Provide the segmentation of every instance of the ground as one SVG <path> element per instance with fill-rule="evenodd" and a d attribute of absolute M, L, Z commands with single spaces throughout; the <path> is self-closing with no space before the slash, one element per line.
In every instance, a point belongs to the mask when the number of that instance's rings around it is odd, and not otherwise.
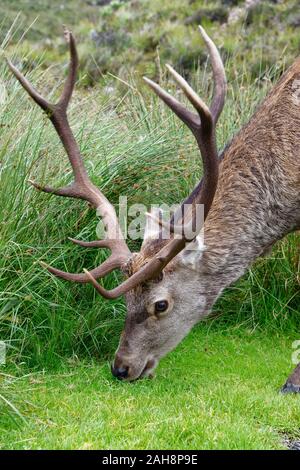
<path fill-rule="evenodd" d="M 6 390 L 15 393 L 14 406 L 18 407 L 19 417 L 14 413 L 7 413 L 9 406 L 3 406 L 0 421 L 0 448 L 11 449 L 171 449 L 280 449 L 287 447 L 287 443 L 300 438 L 299 421 L 299 395 L 280 395 L 279 390 L 293 366 L 291 361 L 292 347 L 295 335 L 250 331 L 245 328 L 225 329 L 210 324 L 198 326 L 186 340 L 160 364 L 155 378 L 142 380 L 134 383 L 122 383 L 111 377 L 108 363 L 101 364 L 91 360 L 82 362 L 73 359 L 56 371 L 22 374 L 22 366 L 17 370 L 1 370 L 2 390 L 5 397 Z"/>
<path fill-rule="evenodd" d="M 7 346 L 7 365 L 0 365 L 0 449 L 116 449 L 275 449 L 291 447 L 300 439 L 299 395 L 282 395 L 278 392 L 292 370 L 293 341 L 300 340 L 300 232 L 292 234 L 276 245 L 270 256 L 259 260 L 241 280 L 226 290 L 214 308 L 214 319 L 197 326 L 189 337 L 161 362 L 155 379 L 128 384 L 119 382 L 110 375 L 110 364 L 124 323 L 125 307 L 122 298 L 110 303 L 98 298 L 92 286 L 74 285 L 54 278 L 39 265 L 42 261 L 61 269 L 77 272 L 94 267 L 106 257 L 95 250 L 85 250 L 69 243 L 68 236 L 84 240 L 95 240 L 98 221 L 93 211 L 79 201 L 61 200 L 37 192 L 27 183 L 29 179 L 55 186 L 71 182 L 70 169 L 62 148 L 49 123 L 12 77 L 1 57 L 0 64 L 0 204 L 0 338 Z M 217 128 L 217 142 L 220 150 L 247 121 L 270 88 L 300 52 L 298 1 L 262 2 L 235 22 L 223 22 L 224 11 L 231 14 L 231 4 L 242 5 L 243 1 L 188 2 L 160 1 L 114 1 L 103 7 L 85 0 L 64 2 L 41 0 L 35 2 L 4 0 L 0 3 L 5 14 L 0 26 L 0 41 L 5 52 L 42 93 L 55 100 L 66 72 L 67 52 L 61 33 L 61 22 L 73 29 L 78 42 L 80 61 L 79 79 L 69 111 L 71 126 L 78 140 L 89 174 L 111 202 L 118 205 L 119 195 L 127 195 L 129 204 L 177 203 L 186 197 L 199 179 L 202 172 L 197 148 L 188 130 L 148 89 L 141 78 L 144 74 L 156 80 L 171 93 L 183 100 L 172 80 L 165 73 L 165 63 L 169 62 L 181 71 L 208 104 L 212 89 L 211 69 L 206 63 L 206 52 L 197 29 L 199 8 L 205 7 L 202 23 L 221 51 L 228 79 L 227 101 Z M 105 288 L 112 289 L 120 281 L 118 274 L 113 273 L 104 280 Z M 138 250 L 140 241 L 129 241 L 132 251 Z M 198 14 L 194 24 L 189 17 Z"/>

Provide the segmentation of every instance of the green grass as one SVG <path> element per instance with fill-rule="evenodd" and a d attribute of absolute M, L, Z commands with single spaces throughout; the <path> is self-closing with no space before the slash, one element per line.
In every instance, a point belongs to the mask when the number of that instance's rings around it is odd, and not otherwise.
<path fill-rule="evenodd" d="M 98 364 L 95 360 L 80 361 L 75 358 L 57 372 L 33 373 L 21 377 L 22 369 L 18 371 L 19 378 L 13 378 L 16 372 L 11 372 L 11 376 L 1 377 L 3 394 L 13 394 L 16 405 L 23 418 L 8 413 L 8 405 L 0 405 L 0 448 L 7 449 L 214 449 L 280 449 L 285 447 L 284 438 L 299 439 L 299 396 L 284 396 L 277 393 L 291 367 L 291 342 L 298 336 L 253 332 L 244 328 L 232 329 L 201 325 L 197 327 L 177 349 L 160 363 L 155 379 L 128 384 L 112 380 L 108 364 Z"/>
<path fill-rule="evenodd" d="M 57 185 L 70 181 L 70 170 L 60 144 L 48 121 L 32 103 L 9 73 L 2 60 L 0 67 L 0 76 L 6 87 L 8 99 L 0 108 L 0 339 L 5 340 L 8 348 L 8 365 L 0 367 L 0 444 L 5 448 L 281 448 L 284 435 L 299 438 L 299 397 L 282 397 L 277 393 L 291 369 L 292 340 L 299 339 L 299 234 L 292 234 L 277 245 L 270 257 L 259 260 L 251 271 L 225 292 L 215 307 L 213 319 L 197 327 L 179 348 L 162 361 L 154 381 L 146 380 L 132 384 L 123 384 L 112 380 L 108 365 L 117 346 L 125 315 L 123 300 L 108 302 L 98 297 L 91 286 L 73 285 L 52 277 L 38 265 L 41 260 L 60 268 L 79 272 L 98 264 L 104 256 L 96 251 L 74 247 L 67 239 L 68 235 L 86 240 L 95 238 L 97 221 L 94 212 L 81 203 L 38 193 L 26 182 L 29 178 Z M 70 120 L 81 147 L 89 173 L 111 201 L 117 204 L 119 194 L 128 196 L 129 203 L 145 203 L 178 202 L 186 195 L 201 175 L 198 152 L 188 131 L 140 82 L 136 74 L 129 74 L 126 84 L 120 82 L 112 94 L 104 87 L 87 90 L 79 86 L 86 80 L 82 76 L 70 110 Z M 263 81 L 253 81 L 245 62 L 237 74 L 233 61 L 226 65 L 236 78 L 229 83 L 228 100 L 218 127 L 218 141 L 220 149 L 249 117 L 278 74 L 278 68 L 272 67 Z M 46 69 L 41 62 L 29 75 L 38 88 L 53 99 L 58 94 L 65 65 Z M 208 69 L 204 74 L 197 70 L 190 79 L 206 100 L 211 94 L 211 76 Z M 104 282 L 107 288 L 115 286 L 119 274 L 112 274 Z M 160 80 L 172 93 L 177 91 L 163 73 Z M 139 242 L 131 242 L 131 248 L 138 248 Z"/>
<path fill-rule="evenodd" d="M 97 83 L 105 76 L 114 85 L 108 74 L 113 73 L 124 77 L 133 67 L 136 73 L 159 77 L 158 51 L 163 62 L 169 62 L 189 76 L 199 62 L 205 62 L 205 55 L 197 29 L 197 24 L 201 23 L 218 43 L 223 58 L 230 61 L 233 65 L 228 71 L 229 78 L 234 79 L 246 57 L 247 63 L 247 71 L 254 80 L 262 80 L 265 74 L 274 64 L 281 70 L 299 53 L 300 47 L 298 30 L 299 8 L 297 0 L 286 0 L 282 2 L 274 2 L 265 0 L 248 12 L 244 11 L 237 21 L 222 21 L 229 15 L 233 8 L 228 2 L 199 0 L 191 2 L 178 0 L 138 0 L 114 0 L 104 6 L 85 0 L 52 0 L 50 9 L 48 0 L 1 0 L 0 41 L 14 51 L 18 43 L 18 56 L 24 67 L 32 70 L 43 54 L 45 67 L 50 66 L 60 59 L 63 48 L 63 40 L 61 36 L 61 25 L 65 23 L 72 28 L 79 42 L 82 82 L 86 86 Z M 198 12 L 202 13 L 192 22 L 188 19 Z M 244 8 L 244 0 L 235 2 Z M 12 22 L 15 22 L 14 28 L 10 30 Z"/>

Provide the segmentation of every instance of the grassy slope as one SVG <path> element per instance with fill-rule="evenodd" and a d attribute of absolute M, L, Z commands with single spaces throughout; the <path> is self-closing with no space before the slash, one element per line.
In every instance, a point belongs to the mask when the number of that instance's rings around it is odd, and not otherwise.
<path fill-rule="evenodd" d="M 0 448 L 29 449 L 45 448 L 58 449 L 254 449 L 276 449 L 284 447 L 284 437 L 299 438 L 299 396 L 282 396 L 278 392 L 290 367 L 291 342 L 296 336 L 253 332 L 242 329 L 234 330 L 202 326 L 197 327 L 178 349 L 162 361 L 154 380 L 145 380 L 132 384 L 123 384 L 111 378 L 108 364 L 101 365 L 91 361 L 76 361 L 71 365 L 65 366 L 57 373 L 31 374 L 15 381 L 6 376 L 2 389 L 4 395 L 10 393 L 27 423 L 7 412 L 0 420 Z"/>
<path fill-rule="evenodd" d="M 122 326 L 124 309 L 120 300 L 114 304 L 98 299 L 90 287 L 71 285 L 48 276 L 35 262 L 41 259 L 75 270 L 95 264 L 95 253 L 69 246 L 66 237 L 70 234 L 87 239 L 94 237 L 95 222 L 93 212 L 85 212 L 84 205 L 37 194 L 23 182 L 30 174 L 42 180 L 46 170 L 58 182 L 57 169 L 66 165 L 60 161 L 61 150 L 35 109 L 15 84 L 10 82 L 10 100 L 2 117 L 3 123 L 16 122 L 15 126 L 2 126 L 2 142 L 6 142 L 1 177 L 2 198 L 1 265 L 1 336 L 9 340 L 9 364 L 0 370 L 0 431 L 2 448 L 282 448 L 283 433 L 297 438 L 299 427 L 299 397 L 282 397 L 277 392 L 291 369 L 292 341 L 299 338 L 299 290 L 297 278 L 299 258 L 299 236 L 291 235 L 275 249 L 271 257 L 259 261 L 254 269 L 224 295 L 215 308 L 216 315 L 222 313 L 221 317 L 197 328 L 178 349 L 161 362 L 156 380 L 124 385 L 112 380 L 108 365 L 118 341 L 119 332 Z M 171 201 L 181 197 L 197 176 L 197 156 L 189 136 L 175 118 L 155 101 L 150 115 L 140 94 L 131 91 L 119 108 L 120 120 L 113 110 L 114 106 L 106 100 L 104 113 L 98 114 L 99 107 L 92 104 L 106 99 L 97 95 L 79 99 L 73 103 L 71 116 L 76 116 L 75 129 L 95 179 L 114 200 L 119 191 L 126 192 L 131 200 L 162 200 L 164 192 Z M 240 122 L 240 115 L 230 103 L 240 101 L 244 107 L 242 113 L 245 120 L 254 107 L 253 87 L 249 86 L 238 96 L 232 87 L 219 133 L 221 145 Z M 133 170 L 137 164 L 148 172 L 137 171 L 134 187 L 128 175 L 128 166 Z M 14 119 L 21 101 L 26 110 L 20 120 Z M 167 188 L 175 177 L 178 185 L 176 193 L 168 193 Z M 159 173 L 167 167 L 169 172 L 163 189 Z M 183 167 L 191 172 L 184 178 L 177 178 Z M 125 127 L 123 114 L 130 104 L 132 111 L 127 115 Z M 105 280 L 108 287 L 115 283 L 115 277 Z M 87 123 L 87 111 L 93 119 Z M 98 158 L 104 154 L 107 163 Z M 154 157 L 155 166 L 148 168 Z"/>
<path fill-rule="evenodd" d="M 86 0 L 74 1 L 53 0 L 49 10 L 47 0 L 30 1 L 26 0 L 1 0 L 0 5 L 4 14 L 0 26 L 0 45 L 2 40 L 15 51 L 15 45 L 22 38 L 18 48 L 19 57 L 27 57 L 22 61 L 27 68 L 33 67 L 43 53 L 45 66 L 51 65 L 57 60 L 62 51 L 61 24 L 65 23 L 72 27 L 80 43 L 81 71 L 85 85 L 96 82 L 107 72 L 124 76 L 132 66 L 139 75 L 146 73 L 151 76 L 158 76 L 157 51 L 161 56 L 162 62 L 170 62 L 178 69 L 183 69 L 188 75 L 199 62 L 203 62 L 205 55 L 199 44 L 199 35 L 197 31 L 197 24 L 202 23 L 217 40 L 223 59 L 230 59 L 234 65 L 228 72 L 230 78 L 234 78 L 246 57 L 247 63 L 247 71 L 253 79 L 261 78 L 267 70 L 275 64 L 278 69 L 282 70 L 285 63 L 289 63 L 300 52 L 299 29 L 299 9 L 297 0 L 287 0 L 277 3 L 265 0 L 248 12 L 244 11 L 238 21 L 224 22 L 233 8 L 228 1 L 216 0 L 196 0 L 192 2 L 179 0 L 131 0 L 125 1 L 113 0 L 109 5 L 100 6 Z M 6 34 L 18 12 L 20 13 L 13 32 Z M 235 4 L 239 7 L 244 7 L 244 0 L 236 0 Z M 32 24 L 24 39 L 22 33 Z M 188 20 L 196 14 L 194 21 Z M 270 34 L 273 29 L 277 34 Z"/>
<path fill-rule="evenodd" d="M 100 261 L 100 255 L 71 246 L 66 240 L 68 235 L 86 239 L 95 238 L 95 214 L 78 201 L 59 200 L 37 193 L 25 183 L 29 177 L 54 184 L 69 180 L 70 176 L 61 148 L 46 121 L 20 90 L 1 62 L 0 75 L 7 87 L 8 101 L 1 108 L 0 143 L 0 335 L 9 345 L 9 364 L 0 370 L 0 419 L 2 447 L 133 447 L 198 447 L 273 448 L 281 445 L 281 430 L 297 437 L 299 397 L 281 397 L 276 393 L 291 368 L 291 342 L 299 336 L 299 235 L 293 235 L 278 245 L 271 257 L 259 261 L 253 270 L 226 292 L 215 308 L 215 314 L 222 313 L 218 321 L 198 327 L 182 346 L 163 361 L 156 380 L 127 385 L 112 382 L 106 361 L 112 357 L 123 322 L 124 307 L 121 301 L 110 303 L 97 298 L 91 286 L 75 286 L 53 279 L 39 267 L 38 261 L 43 260 L 62 268 L 79 271 Z M 71 119 L 90 173 L 111 199 L 116 202 L 119 193 L 128 195 L 130 202 L 161 202 L 167 196 L 169 202 L 179 201 L 199 177 L 198 156 L 191 138 L 175 117 L 140 87 L 142 96 L 137 90 L 135 81 L 130 78 L 131 88 L 123 86 L 113 96 L 98 90 L 78 93 L 72 104 Z M 220 147 L 248 118 L 270 84 L 267 74 L 263 82 L 253 82 L 247 55 L 244 63 L 236 62 L 233 56 L 226 65 L 231 78 L 227 104 L 218 129 L 218 139 Z M 58 87 L 62 67 L 52 68 L 50 74 L 40 66 L 31 75 L 41 90 Z M 204 97 L 208 97 L 207 80 L 196 73 L 193 81 Z M 105 281 L 108 288 L 116 283 L 115 275 Z M 17 411 L 29 422 L 25 428 Z M 172 82 L 166 86 L 175 92 Z M 47 371 L 44 376 L 37 372 L 42 369 Z"/>

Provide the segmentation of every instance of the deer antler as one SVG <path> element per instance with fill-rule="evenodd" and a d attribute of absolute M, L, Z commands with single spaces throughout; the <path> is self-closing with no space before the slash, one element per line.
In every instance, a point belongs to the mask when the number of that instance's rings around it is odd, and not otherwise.
<path fill-rule="evenodd" d="M 104 297 L 110 299 L 116 298 L 134 288 L 141 283 L 157 277 L 164 268 L 200 231 L 203 225 L 194 219 L 194 210 L 192 220 L 188 225 L 193 226 L 197 222 L 195 235 L 191 238 L 184 236 L 173 238 L 145 265 L 137 272 L 114 289 L 107 291 L 96 280 L 114 269 L 122 266 L 127 260 L 131 254 L 123 238 L 116 215 L 115 210 L 99 189 L 94 186 L 87 175 L 79 149 L 69 125 L 66 111 L 74 88 L 78 61 L 74 38 L 70 32 L 65 31 L 66 38 L 69 43 L 71 59 L 69 73 L 60 99 L 57 104 L 50 104 L 42 97 L 37 92 L 22 74 L 8 61 L 9 67 L 25 89 L 34 100 L 47 114 L 54 126 L 65 148 L 72 166 L 74 175 L 74 182 L 70 185 L 60 189 L 55 189 L 34 184 L 40 190 L 58 195 L 79 198 L 86 200 L 99 210 L 107 229 L 107 239 L 93 242 L 83 242 L 71 239 L 74 243 L 87 247 L 111 248 L 112 255 L 100 266 L 89 272 L 84 269 L 84 274 L 67 273 L 48 266 L 48 270 L 57 276 L 68 280 L 80 282 L 91 282 L 100 294 Z M 202 156 L 204 170 L 204 174 L 200 190 L 192 202 L 204 205 L 204 220 L 207 215 L 211 206 L 217 186 L 218 176 L 218 157 L 215 139 L 215 125 L 223 107 L 226 87 L 225 74 L 221 59 L 215 45 L 200 26 L 201 33 L 208 47 L 212 61 L 215 84 L 214 96 L 210 110 L 206 105 L 187 83 L 172 67 L 168 66 L 169 71 L 198 113 L 187 110 L 184 106 L 151 80 L 144 78 L 156 93 L 178 116 L 190 128 L 196 139 Z"/>
<path fill-rule="evenodd" d="M 202 181 L 192 193 L 191 197 L 192 211 L 192 218 L 185 226 L 173 227 L 174 235 L 182 234 L 179 238 L 174 236 L 157 254 L 154 258 L 118 287 L 108 292 L 103 289 L 93 277 L 91 273 L 86 273 L 90 278 L 91 282 L 101 295 L 110 298 L 115 298 L 134 288 L 136 285 L 156 277 L 164 268 L 185 246 L 187 242 L 191 242 L 201 230 L 202 225 L 196 217 L 196 204 L 204 205 L 204 220 L 206 219 L 213 201 L 218 181 L 218 155 L 215 134 L 215 126 L 224 105 L 226 90 L 226 79 L 223 64 L 217 48 L 201 26 L 198 26 L 209 51 L 212 63 L 214 79 L 214 93 L 210 110 L 185 80 L 171 66 L 167 65 L 169 71 L 197 112 L 195 113 L 189 110 L 152 80 L 144 77 L 146 82 L 154 91 L 175 113 L 190 129 L 195 137 L 199 147 L 203 162 L 204 173 Z M 188 239 L 186 235 L 194 231 L 193 239 Z M 164 226 L 163 222 L 157 221 L 160 225 Z"/>
<path fill-rule="evenodd" d="M 70 185 L 57 189 L 47 186 L 43 186 L 31 181 L 32 184 L 39 190 L 60 196 L 78 198 L 88 201 L 91 205 L 95 207 L 101 215 L 107 234 L 107 239 L 99 241 L 87 243 L 70 239 L 74 242 L 83 246 L 95 246 L 101 248 L 109 248 L 111 251 L 111 256 L 100 266 L 92 270 L 92 275 L 96 278 L 102 277 L 114 269 L 121 267 L 131 254 L 124 240 L 118 221 L 115 210 L 100 190 L 91 182 L 86 171 L 80 151 L 69 124 L 67 116 L 67 109 L 72 96 L 75 84 L 78 65 L 78 58 L 75 41 L 72 33 L 65 29 L 64 34 L 70 50 L 70 61 L 69 72 L 60 98 L 56 104 L 51 103 L 42 97 L 29 82 L 7 58 L 8 66 L 23 87 L 32 98 L 46 113 L 56 130 L 65 149 L 72 167 L 74 176 L 74 180 Z M 58 270 L 44 264 L 48 270 L 57 276 L 71 281 L 84 282 L 89 282 L 89 277 L 85 274 L 74 274 Z"/>

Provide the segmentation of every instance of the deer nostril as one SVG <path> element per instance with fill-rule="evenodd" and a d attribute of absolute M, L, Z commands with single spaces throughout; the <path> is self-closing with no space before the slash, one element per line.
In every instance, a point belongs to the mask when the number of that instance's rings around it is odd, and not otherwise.
<path fill-rule="evenodd" d="M 127 378 L 128 374 L 128 367 L 113 367 L 112 365 L 111 369 L 113 376 L 114 376 L 120 380 Z"/>

